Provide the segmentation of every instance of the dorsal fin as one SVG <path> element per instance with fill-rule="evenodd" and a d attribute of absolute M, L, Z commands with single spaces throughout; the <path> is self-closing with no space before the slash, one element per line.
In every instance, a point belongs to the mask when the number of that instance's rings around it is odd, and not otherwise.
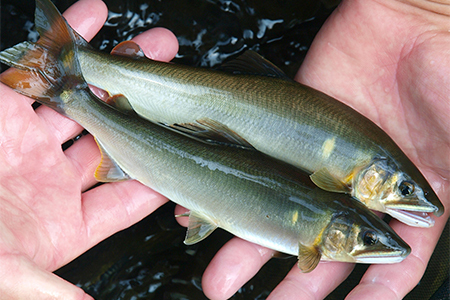
<path fill-rule="evenodd" d="M 188 136 L 193 137 L 202 141 L 213 144 L 218 144 L 234 146 L 238 146 L 239 148 L 250 149 L 254 149 L 252 145 L 243 138 L 229 128 L 227 126 L 213 120 L 207 118 L 201 119 L 191 123 L 187 123 L 175 124 L 169 125 L 170 128 Z"/>
<path fill-rule="evenodd" d="M 224 71 L 234 74 L 241 74 L 256 75 L 272 77 L 278 78 L 290 81 L 294 81 L 287 76 L 284 72 L 272 63 L 264 58 L 253 50 L 248 50 L 236 58 L 222 64 L 218 69 Z"/>
<path fill-rule="evenodd" d="M 129 58 L 138 59 L 145 58 L 145 54 L 144 53 L 140 46 L 136 43 L 132 41 L 123 41 L 117 45 L 112 49 L 111 54 L 114 55 L 129 57 Z"/>
<path fill-rule="evenodd" d="M 107 153 L 99 141 L 95 139 L 100 150 L 101 154 L 101 161 L 94 174 L 96 179 L 101 182 L 111 182 L 124 181 L 130 179 L 130 178 L 112 159 Z"/>

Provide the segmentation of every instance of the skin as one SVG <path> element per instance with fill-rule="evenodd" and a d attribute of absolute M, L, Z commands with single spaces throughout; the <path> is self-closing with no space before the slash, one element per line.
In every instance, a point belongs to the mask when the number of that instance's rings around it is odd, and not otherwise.
<path fill-rule="evenodd" d="M 412 252 L 401 264 L 387 265 L 372 265 L 368 270 L 357 287 L 345 299 L 401 299 L 418 283 L 449 216 L 450 140 L 450 125 L 448 117 L 450 113 L 450 80 L 446 73 L 450 66 L 449 1 L 446 5 L 426 7 L 432 9 L 439 9 L 439 14 L 412 6 L 407 3 L 391 1 L 352 1 L 343 2 L 321 29 L 295 79 L 316 88 L 346 103 L 371 119 L 387 132 L 423 173 L 443 203 L 447 211 L 436 222 L 433 228 L 423 229 L 409 227 L 394 220 L 390 224 L 394 229 L 412 248 Z M 258 270 L 271 254 L 255 245 L 250 245 L 242 240 L 234 239 L 224 246 L 214 258 L 205 272 L 203 282 L 205 293 L 212 299 L 227 299 Z M 302 274 L 295 267 L 271 294 L 269 299 L 322 299 L 342 282 L 352 269 L 352 265 L 340 263 L 320 264 L 311 274 Z"/>
<path fill-rule="evenodd" d="M 428 179 L 446 208 L 445 214 L 437 219 L 434 228 L 413 228 L 393 220 L 390 225 L 412 247 L 412 253 L 400 264 L 371 266 L 358 286 L 348 295 L 347 299 L 400 299 L 412 289 L 420 279 L 437 241 L 449 216 L 450 141 L 449 106 L 450 80 L 445 71 L 450 69 L 449 6 L 430 5 L 440 11 L 440 15 L 402 2 L 348 0 L 343 2 L 326 23 L 314 42 L 296 80 L 314 87 L 350 105 L 380 125 L 398 144 Z M 46 107 L 32 111 L 31 100 L 0 84 L 0 163 L 3 167 L 0 171 L 0 266 L 0 294 L 9 299 L 90 299 L 82 290 L 50 273 L 112 234 L 137 222 L 168 200 L 134 181 L 107 184 L 85 191 L 95 184 L 94 171 L 100 160 L 100 154 L 91 136 L 84 136 L 65 152 L 61 152 L 61 144 L 81 132 L 80 126 Z M 216 255 L 204 273 L 202 284 L 206 295 L 212 299 L 227 299 L 248 281 L 272 255 L 272 251 L 234 237 Z M 342 282 L 354 267 L 345 263 L 320 263 L 316 270 L 308 274 L 301 274 L 296 265 L 270 296 L 271 299 L 322 299 Z M 64 15 L 71 25 L 89 41 L 105 22 L 107 10 L 100 0 L 82 0 L 73 5 Z M 135 38 L 150 58 L 167 61 L 173 58 L 178 49 L 176 38 L 168 31 L 160 28 L 148 31 Z M 179 206 L 175 213 L 180 215 L 184 210 Z M 179 218 L 180 223 L 186 225 L 186 218 Z"/>
<path fill-rule="evenodd" d="M 86 191 L 96 183 L 93 173 L 100 160 L 100 154 L 92 136 L 85 136 L 65 152 L 61 152 L 61 144 L 79 134 L 83 128 L 43 105 L 34 112 L 31 106 L 32 100 L 17 94 L 1 83 L 0 121 L 0 223 L 0 299 L 93 299 L 80 289 L 56 276 L 51 272 L 66 264 L 99 242 L 118 231 L 128 227 L 145 217 L 168 200 L 135 181 L 108 184 Z M 83 0 L 73 5 L 64 15 L 72 26 L 86 38 L 91 39 L 103 25 L 107 15 L 107 7 L 100 1 Z M 146 54 L 157 59 L 166 60 L 172 59 L 178 49 L 176 38 L 167 30 L 158 29 L 139 37 L 156 43 L 149 45 L 142 43 L 146 50 Z"/>

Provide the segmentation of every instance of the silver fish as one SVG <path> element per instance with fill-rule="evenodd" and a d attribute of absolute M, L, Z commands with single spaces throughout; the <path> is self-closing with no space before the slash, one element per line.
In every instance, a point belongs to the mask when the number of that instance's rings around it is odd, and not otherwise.
<path fill-rule="evenodd" d="M 256 149 L 271 156 L 294 165 L 310 173 L 314 183 L 325 190 L 349 193 L 372 209 L 387 213 L 408 225 L 422 227 L 432 227 L 435 221 L 427 214 L 433 211 L 436 216 L 442 215 L 444 207 L 422 174 L 386 133 L 375 124 L 348 106 L 318 91 L 290 80 L 275 66 L 250 50 L 222 67 L 230 73 L 154 61 L 144 58 L 139 46 L 128 41 L 118 45 L 113 51 L 116 55 L 108 55 L 92 49 L 81 37 L 77 36 L 78 55 L 83 75 L 89 83 L 104 89 L 115 95 L 110 99 L 119 107 L 132 110 L 141 116 L 154 122 L 161 123 L 190 135 L 212 142 L 233 144 Z"/>
<path fill-rule="evenodd" d="M 409 246 L 388 226 L 360 203 L 345 195 L 326 192 L 314 186 L 304 174 L 296 168 L 259 153 L 243 149 L 205 144 L 153 123 L 119 111 L 95 97 L 82 77 L 72 41 L 74 37 L 56 8 L 48 0 L 38 0 L 36 9 L 44 15 L 47 29 L 36 44 L 22 43 L 0 53 L 0 61 L 16 68 L 0 78 L 3 83 L 76 121 L 94 136 L 102 153 L 102 160 L 95 174 L 97 179 L 105 182 L 135 179 L 189 209 L 189 224 L 185 242 L 190 245 L 205 238 L 218 227 L 222 228 L 242 238 L 287 254 L 299 255 L 299 268 L 306 273 L 313 270 L 321 259 L 339 261 L 369 263 L 392 263 L 402 261 L 410 252 Z"/>

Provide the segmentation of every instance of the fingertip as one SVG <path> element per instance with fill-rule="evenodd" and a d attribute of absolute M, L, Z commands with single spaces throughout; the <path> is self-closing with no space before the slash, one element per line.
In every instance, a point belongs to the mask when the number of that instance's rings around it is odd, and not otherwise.
<path fill-rule="evenodd" d="M 158 28 L 153 28 L 142 33 L 132 39 L 135 42 L 141 47 L 145 55 L 150 58 L 154 60 L 163 61 L 169 61 L 173 59 L 178 51 L 179 47 L 177 38 L 171 31 L 165 28 L 157 27 Z"/>
<path fill-rule="evenodd" d="M 268 298 L 271 299 L 323 299 L 340 284 L 350 274 L 353 269 L 354 265 L 352 264 L 340 262 L 320 262 L 316 269 L 315 269 L 310 273 L 302 273 L 297 265 L 294 266 L 283 281 L 272 291 Z"/>
<path fill-rule="evenodd" d="M 381 299 L 400 299 L 400 297 L 387 287 L 381 284 L 374 283 L 364 284 L 360 284 L 353 289 L 347 296 L 344 300 L 360 300 Z"/>
<path fill-rule="evenodd" d="M 88 41 L 92 39 L 97 33 L 101 28 L 105 22 L 107 18 L 108 13 L 108 9 L 106 5 L 103 1 L 99 0 L 81 0 L 76 2 L 66 10 L 63 14 L 64 17 L 72 28 L 76 31 Z"/>
<path fill-rule="evenodd" d="M 188 212 L 189 212 L 189 210 L 179 205 L 176 205 L 175 210 L 175 215 L 178 216 L 182 215 Z M 178 223 L 182 226 L 187 227 L 188 225 L 189 219 L 190 218 L 182 216 L 184 217 L 177 217 L 176 219 Z"/>
<path fill-rule="evenodd" d="M 227 299 L 236 293 L 238 289 L 242 287 L 245 283 L 255 275 L 261 267 L 264 264 L 272 257 L 273 251 L 255 244 L 243 240 L 238 238 L 233 238 L 220 249 L 206 269 L 202 278 L 202 287 L 205 294 L 209 299 L 217 300 L 222 299 Z"/>

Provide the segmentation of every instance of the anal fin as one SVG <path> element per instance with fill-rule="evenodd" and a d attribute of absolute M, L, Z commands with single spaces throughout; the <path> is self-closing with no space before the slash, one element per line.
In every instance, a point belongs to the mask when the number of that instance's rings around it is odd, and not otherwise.
<path fill-rule="evenodd" d="M 218 226 L 211 220 L 205 216 L 199 214 L 195 212 L 189 212 L 189 223 L 186 236 L 184 242 L 187 245 L 191 245 L 201 241 L 211 234 Z"/>
<path fill-rule="evenodd" d="M 96 179 L 101 182 L 113 182 L 124 181 L 130 179 L 130 178 L 114 161 L 107 153 L 99 141 L 96 138 L 96 141 L 101 153 L 101 161 L 94 174 Z"/>

